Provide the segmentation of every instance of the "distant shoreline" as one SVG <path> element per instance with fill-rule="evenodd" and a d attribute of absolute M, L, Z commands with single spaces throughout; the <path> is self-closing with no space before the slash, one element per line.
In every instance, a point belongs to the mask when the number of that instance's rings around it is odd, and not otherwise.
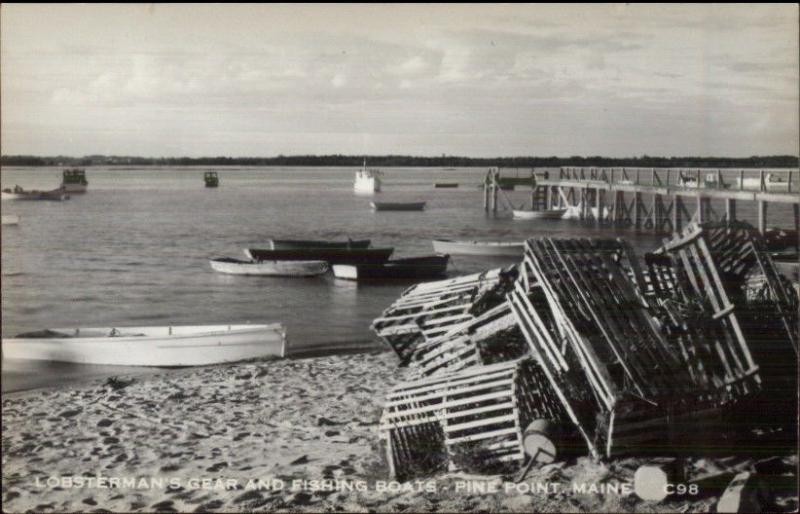
<path fill-rule="evenodd" d="M 756 156 L 739 158 L 686 156 L 682 157 L 663 157 L 647 156 L 624 158 L 612 158 L 599 156 L 543 157 L 528 156 L 483 158 L 452 156 L 428 157 L 420 156 L 383 155 L 365 156 L 335 155 L 308 155 L 265 157 L 176 157 L 162 158 L 94 155 L 81 157 L 54 156 L 4 155 L 0 159 L 0 165 L 40 167 L 51 166 L 138 166 L 309 166 L 332 167 L 361 167 L 366 162 L 368 166 L 381 167 L 441 167 L 445 168 L 498 166 L 504 168 L 559 167 L 565 166 L 628 167 L 661 167 L 684 168 L 688 167 L 737 168 L 797 168 L 800 164 L 800 158 L 790 155 Z"/>

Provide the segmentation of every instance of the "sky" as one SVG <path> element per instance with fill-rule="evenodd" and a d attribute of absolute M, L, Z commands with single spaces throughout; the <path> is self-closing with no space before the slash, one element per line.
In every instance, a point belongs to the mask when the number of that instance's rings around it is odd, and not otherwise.
<path fill-rule="evenodd" d="M 304 154 L 518 156 L 742 156 L 799 153 L 798 114 L 798 6 L 794 4 L 663 5 L 589 4 L 514 5 L 480 4 L 263 5 L 156 4 L 3 4 L 0 8 L 0 143 L 3 155 L 51 155 L 222 156 L 246 157 Z"/>

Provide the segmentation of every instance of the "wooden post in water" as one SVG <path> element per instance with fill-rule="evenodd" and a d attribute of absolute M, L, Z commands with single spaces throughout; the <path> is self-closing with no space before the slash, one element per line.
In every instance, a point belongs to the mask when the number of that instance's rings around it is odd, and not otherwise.
<path fill-rule="evenodd" d="M 633 221 L 634 227 L 638 229 L 641 228 L 642 222 L 640 214 L 642 200 L 641 199 L 642 196 L 640 192 L 634 193 L 633 217 Z M 637 184 L 638 182 L 638 169 L 637 171 Z"/>
<path fill-rule="evenodd" d="M 673 231 L 680 232 L 682 228 L 682 213 L 683 201 L 679 195 L 675 195 L 672 216 L 673 214 Z"/>
<path fill-rule="evenodd" d="M 726 221 L 736 221 L 736 200 L 732 198 L 726 198 Z"/>
<path fill-rule="evenodd" d="M 595 188 L 595 203 L 596 211 L 595 222 L 599 224 L 605 223 L 604 212 L 604 195 L 600 188 Z"/>
<path fill-rule="evenodd" d="M 767 207 L 768 203 L 762 200 L 758 200 L 758 230 L 762 235 L 766 231 L 767 225 Z M 762 184 L 763 186 L 763 179 Z"/>

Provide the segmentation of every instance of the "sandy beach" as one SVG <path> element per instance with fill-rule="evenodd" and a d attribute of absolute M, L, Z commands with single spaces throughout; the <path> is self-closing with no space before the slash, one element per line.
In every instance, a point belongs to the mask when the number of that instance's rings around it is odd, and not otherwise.
<path fill-rule="evenodd" d="M 449 473 L 400 485 L 389 480 L 377 428 L 385 392 L 409 374 L 390 352 L 254 362 L 223 366 L 171 371 L 155 375 L 99 379 L 69 386 L 3 395 L 3 509 L 7 512 L 84 512 L 331 511 L 570 511 L 707 512 L 717 499 L 712 495 L 646 503 L 629 492 L 633 474 L 640 461 L 632 459 L 601 463 L 582 457 L 532 470 L 520 486 L 503 477 Z M 699 458 L 687 464 L 694 475 L 750 469 L 753 460 L 732 458 Z M 796 480 L 797 454 L 774 458 L 785 480 Z M 779 510 L 797 509 L 796 487 L 787 487 L 774 497 Z"/>

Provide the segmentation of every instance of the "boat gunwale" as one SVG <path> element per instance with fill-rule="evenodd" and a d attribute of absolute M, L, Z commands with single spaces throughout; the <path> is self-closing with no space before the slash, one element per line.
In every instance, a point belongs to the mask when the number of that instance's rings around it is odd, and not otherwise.
<path fill-rule="evenodd" d="M 119 342 L 128 342 L 148 340 L 166 339 L 170 340 L 192 338 L 237 334 L 246 334 L 264 331 L 275 332 L 281 335 L 281 339 L 285 342 L 286 338 L 286 330 L 282 323 L 274 323 L 263 325 L 231 325 L 227 330 L 217 330 L 209 332 L 200 332 L 192 334 L 138 335 L 126 335 L 112 336 L 108 335 L 86 336 L 73 336 L 66 334 L 62 337 L 19 337 L 3 338 L 2 342 L 45 342 L 68 341 L 72 343 L 86 343 L 104 340 Z M 122 330 L 131 330 L 153 328 L 175 328 L 175 325 L 165 327 L 107 327 L 108 331 L 113 329 Z M 106 327 L 87 327 L 80 330 L 105 330 Z M 61 328 L 49 328 L 54 332 L 69 330 Z M 229 325 L 209 325 L 216 327 L 224 327 Z"/>

